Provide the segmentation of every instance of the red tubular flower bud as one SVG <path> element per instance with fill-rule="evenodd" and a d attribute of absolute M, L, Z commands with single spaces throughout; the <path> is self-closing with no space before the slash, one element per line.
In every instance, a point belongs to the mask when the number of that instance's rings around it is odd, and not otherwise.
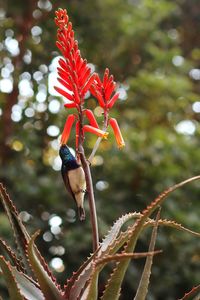
<path fill-rule="evenodd" d="M 74 83 L 73 87 L 74 97 L 74 101 L 78 104 L 81 102 L 77 88 L 77 87 Z"/>
<path fill-rule="evenodd" d="M 74 101 L 74 96 L 70 94 L 58 87 L 54 86 L 54 89 L 59 93 L 66 98 L 71 101 Z"/>
<path fill-rule="evenodd" d="M 63 59 L 59 59 L 59 61 L 58 62 L 62 69 L 66 70 L 67 69 L 67 65 L 65 60 Z"/>
<path fill-rule="evenodd" d="M 65 72 L 60 72 L 59 70 L 58 74 L 60 78 L 61 79 L 65 81 L 67 89 L 71 91 L 73 91 L 73 85 L 72 80 L 70 76 L 70 75 Z"/>
<path fill-rule="evenodd" d="M 110 100 L 108 103 L 108 108 L 112 108 L 115 103 L 118 99 L 119 97 L 119 93 L 118 93 L 114 94 L 114 95 Z"/>
<path fill-rule="evenodd" d="M 87 65 L 87 60 L 85 59 L 83 60 L 81 60 L 81 64 L 80 64 L 78 69 L 76 70 L 81 73 L 82 73 L 85 68 Z"/>
<path fill-rule="evenodd" d="M 56 45 L 59 50 L 63 53 L 64 52 L 64 48 L 62 44 L 60 42 L 56 41 Z"/>
<path fill-rule="evenodd" d="M 82 60 L 83 62 L 83 60 L 80 55 L 80 51 L 78 51 L 77 54 L 76 59 L 75 57 L 76 63 L 77 69 L 78 69 L 81 63 Z"/>
<path fill-rule="evenodd" d="M 65 107 L 69 109 L 72 108 L 76 108 L 76 103 L 74 102 L 70 102 L 72 103 L 68 103 L 64 104 L 64 108 Z"/>
<path fill-rule="evenodd" d="M 103 82 L 103 86 L 105 87 L 109 77 L 109 70 L 110 69 L 106 68 L 104 73 Z"/>
<path fill-rule="evenodd" d="M 100 106 L 103 108 L 105 108 L 105 102 L 100 92 L 96 91 L 96 97 L 98 101 Z"/>
<path fill-rule="evenodd" d="M 56 16 L 55 21 L 56 25 L 60 27 L 61 28 L 62 28 L 66 25 L 68 21 L 68 17 L 66 9 L 63 9 L 65 10 L 59 8 L 58 11 L 55 12 Z"/>
<path fill-rule="evenodd" d="M 104 88 L 105 90 L 110 88 L 110 87 L 114 81 L 113 75 L 111 75 L 104 86 Z"/>
<path fill-rule="evenodd" d="M 70 86 L 66 81 L 60 78 L 57 78 L 58 82 L 59 82 L 65 87 L 69 90 L 71 91 L 71 87 Z"/>
<path fill-rule="evenodd" d="M 115 88 L 114 82 L 111 82 L 107 87 L 105 93 L 105 98 L 107 102 L 109 100 L 111 96 L 114 91 L 114 87 Z"/>
<path fill-rule="evenodd" d="M 114 132 L 114 133 L 118 147 L 121 148 L 125 146 L 125 143 L 121 133 L 120 129 L 116 120 L 117 119 L 111 118 L 109 121 L 110 124 Z"/>
<path fill-rule="evenodd" d="M 96 76 L 97 85 L 98 84 L 100 88 L 102 85 L 101 81 L 98 74 Z"/>
<path fill-rule="evenodd" d="M 100 106 L 103 108 L 105 107 L 105 103 L 103 98 L 101 94 L 97 89 L 95 85 L 91 85 L 90 87 L 90 91 L 93 96 L 97 98 L 98 101 Z"/>
<path fill-rule="evenodd" d="M 89 121 L 90 125 L 96 128 L 99 128 L 98 124 L 96 120 L 92 111 L 88 109 L 85 109 L 84 112 Z"/>
<path fill-rule="evenodd" d="M 83 69 L 82 68 L 82 73 L 80 70 L 79 75 L 79 84 L 82 86 L 85 84 L 89 77 L 91 73 L 90 67 L 89 69 L 87 66 Z"/>
<path fill-rule="evenodd" d="M 89 125 L 84 125 L 83 127 L 83 131 L 85 132 L 89 132 L 94 134 L 105 139 L 107 139 L 108 135 L 108 132 L 105 132 L 99 129 Z"/>
<path fill-rule="evenodd" d="M 93 83 L 96 77 L 96 73 L 92 74 L 91 76 L 83 88 L 81 92 L 81 96 L 84 97 L 86 93 L 90 88 L 90 87 Z"/>
<path fill-rule="evenodd" d="M 75 120 L 75 116 L 72 114 L 70 115 L 69 115 L 66 121 L 63 132 L 61 138 L 61 144 L 66 144 L 68 141 L 70 134 L 72 126 Z"/>

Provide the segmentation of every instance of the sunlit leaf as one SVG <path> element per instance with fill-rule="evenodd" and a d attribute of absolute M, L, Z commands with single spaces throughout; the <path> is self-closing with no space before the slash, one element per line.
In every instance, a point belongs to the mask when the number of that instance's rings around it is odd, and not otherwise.
<path fill-rule="evenodd" d="M 43 294 L 44 294 L 45 299 L 58 300 L 62 300 L 64 299 L 62 295 L 62 293 L 53 281 L 52 279 L 44 269 L 39 260 L 37 254 L 37 250 L 34 244 L 35 238 L 38 236 L 39 232 L 38 230 L 31 238 L 27 248 L 29 260 L 33 270 L 38 280 L 41 289 Z"/>

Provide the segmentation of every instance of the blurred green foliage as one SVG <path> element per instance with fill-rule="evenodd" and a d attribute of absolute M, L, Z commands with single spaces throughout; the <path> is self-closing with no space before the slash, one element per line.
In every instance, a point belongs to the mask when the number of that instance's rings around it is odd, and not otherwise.
<path fill-rule="evenodd" d="M 121 151 L 117 149 L 111 132 L 108 140 L 101 144 L 92 170 L 101 237 L 106 232 L 114 220 L 126 212 L 143 209 L 159 193 L 168 186 L 199 173 L 200 98 L 199 94 L 200 66 L 200 4 L 198 0 L 159 0 L 108 0 L 86 1 L 76 0 L 62 1 L 36 0 L 20 1 L 2 0 L 0 11 L 0 64 L 1 68 L 0 87 L 1 91 L 0 98 L 0 177 L 7 187 L 18 209 L 24 212 L 22 216 L 33 233 L 38 227 L 42 229 L 39 247 L 48 261 L 60 255 L 65 265 L 65 271 L 57 273 L 61 281 L 86 258 L 91 250 L 91 240 L 88 205 L 86 200 L 87 218 L 85 224 L 75 221 L 75 206 L 64 189 L 57 162 L 58 150 L 57 136 L 48 136 L 48 128 L 52 125 L 57 126 L 61 131 L 68 113 L 62 106 L 64 100 L 49 93 L 48 85 L 49 69 L 52 59 L 59 55 L 55 46 L 56 36 L 56 27 L 54 23 L 54 11 L 59 7 L 67 8 L 83 55 L 95 66 L 96 70 L 103 73 L 105 67 L 109 67 L 121 89 L 121 97 L 112 112 L 112 116 L 118 118 L 126 143 L 126 148 Z M 200 271 L 199 241 L 185 234 L 180 235 L 165 229 L 160 229 L 158 237 L 157 248 L 162 248 L 164 253 L 155 259 L 149 299 L 175 299 L 182 295 L 194 285 L 199 283 Z M 198 231 L 200 210 L 199 199 L 200 195 L 199 184 L 197 183 L 177 192 L 167 201 L 162 210 L 162 217 L 174 219 Z M 141 269 L 141 261 L 130 265 L 124 285 L 124 299 L 130 299 L 136 289 Z M 55 214 L 62 218 L 61 233 L 52 234 L 49 221 Z M 0 214 L 0 235 L 9 240 L 9 233 L 6 219 Z M 96 139 L 88 135 L 85 145 L 86 153 L 90 154 Z M 144 251 L 147 249 L 149 235 L 145 233 L 138 247 Z M 50 104 L 55 98 L 62 104 L 57 112 L 53 111 Z M 89 107 L 94 108 L 94 100 L 90 97 L 87 101 Z M 75 147 L 73 134 L 70 141 L 70 146 Z M 65 253 L 58 251 L 58 246 L 65 247 Z M 20 84 L 24 79 L 26 85 Z M 12 88 L 9 92 L 9 83 Z"/>

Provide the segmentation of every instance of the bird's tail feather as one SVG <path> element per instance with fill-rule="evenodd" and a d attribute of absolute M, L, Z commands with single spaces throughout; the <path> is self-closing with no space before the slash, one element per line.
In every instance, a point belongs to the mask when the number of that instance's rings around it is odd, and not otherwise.
<path fill-rule="evenodd" d="M 79 208 L 78 206 L 78 213 L 80 221 L 84 221 L 85 219 L 85 212 L 84 208 L 80 206 Z"/>

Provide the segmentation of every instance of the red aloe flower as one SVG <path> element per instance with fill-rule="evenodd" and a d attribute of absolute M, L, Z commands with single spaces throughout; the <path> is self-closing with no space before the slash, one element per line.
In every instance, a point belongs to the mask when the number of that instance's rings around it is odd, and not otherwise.
<path fill-rule="evenodd" d="M 115 103 L 119 97 L 119 93 L 115 93 L 116 85 L 116 84 L 114 81 L 113 75 L 110 75 L 109 77 L 109 69 L 107 68 L 104 73 L 103 79 L 102 82 L 97 74 L 94 83 L 91 85 L 90 90 L 91 94 L 96 97 L 98 101 L 100 106 L 106 110 L 112 108 Z"/>
<path fill-rule="evenodd" d="M 64 104 L 65 107 L 70 109 L 71 108 L 76 108 L 77 107 L 76 103 L 72 102 L 70 103 L 68 103 Z"/>
<path fill-rule="evenodd" d="M 102 138 L 107 139 L 109 133 L 101 130 L 98 128 L 96 128 L 92 126 L 88 125 L 84 125 L 83 128 L 84 133 L 85 131 L 88 132 L 92 133 Z"/>
<path fill-rule="evenodd" d="M 121 133 L 120 129 L 116 120 L 117 119 L 111 118 L 109 121 L 110 124 L 114 132 L 115 137 L 118 147 L 121 148 L 125 146 L 125 143 Z"/>
<path fill-rule="evenodd" d="M 55 22 L 58 27 L 56 44 L 64 58 L 59 59 L 58 76 L 58 80 L 62 86 L 62 88 L 58 87 L 54 87 L 56 91 L 70 101 L 64 105 L 67 108 L 76 108 L 80 114 L 80 112 L 87 117 L 90 125 L 84 125 L 80 123 L 80 119 L 76 121 L 76 147 L 78 147 L 80 133 L 83 137 L 85 132 L 90 132 L 102 138 L 107 138 L 108 134 L 104 131 L 100 130 L 97 122 L 91 110 L 87 109 L 83 110 L 82 107 L 84 100 L 85 94 L 89 91 L 96 97 L 100 105 L 107 114 L 109 109 L 113 107 L 120 94 L 116 92 L 116 84 L 112 75 L 109 74 L 109 69 L 106 69 L 102 81 L 96 73 L 91 74 L 91 70 L 88 66 L 86 60 L 82 58 L 80 51 L 78 48 L 78 42 L 75 40 L 71 22 L 70 23 L 66 10 L 60 9 L 56 12 Z M 72 126 L 77 117 L 74 115 L 69 115 L 65 124 L 61 139 L 61 144 L 66 144 L 68 140 Z M 120 148 L 124 146 L 125 144 L 116 120 L 112 118 L 109 123 L 113 129 L 117 143 Z"/>
<path fill-rule="evenodd" d="M 92 111 L 88 109 L 86 109 L 85 108 L 84 113 L 88 119 L 91 126 L 96 127 L 94 128 L 99 128 L 98 124 L 96 120 Z"/>
<path fill-rule="evenodd" d="M 61 138 L 61 144 L 66 144 L 69 138 L 72 126 L 76 118 L 72 113 L 71 115 L 69 115 L 66 121 L 63 132 Z"/>
<path fill-rule="evenodd" d="M 108 136 L 104 132 L 100 130 L 97 122 L 92 112 L 88 109 L 84 110 L 82 108 L 84 101 L 85 94 L 89 91 L 91 86 L 94 82 L 98 74 L 94 73 L 92 75 L 90 67 L 87 64 L 87 60 L 82 58 L 80 51 L 78 48 L 78 44 L 77 40 L 75 40 L 71 22 L 69 22 L 69 18 L 66 10 L 59 9 L 56 13 L 55 23 L 58 27 L 57 34 L 57 40 L 56 44 L 63 56 L 63 58 L 59 59 L 59 67 L 57 68 L 58 74 L 58 81 L 62 86 L 62 88 L 56 86 L 54 87 L 56 91 L 70 101 L 70 102 L 63 105 L 67 108 L 76 108 L 80 114 L 85 115 L 89 121 L 90 125 L 86 125 L 86 127 L 80 124 L 80 119 L 76 124 L 76 147 L 78 147 L 79 139 L 79 135 L 83 136 L 85 131 L 88 131 L 102 137 Z M 61 139 L 61 143 L 67 143 L 70 133 L 71 129 L 76 117 L 72 115 L 70 115 L 67 120 L 63 131 Z"/>
<path fill-rule="evenodd" d="M 113 106 L 119 97 L 119 93 L 115 91 L 116 87 L 116 83 L 114 81 L 113 75 L 109 75 L 109 69 L 107 68 L 104 73 L 103 79 L 102 82 L 97 74 L 94 82 L 90 88 L 90 92 L 96 97 L 98 101 L 100 106 L 104 109 L 104 114 L 108 116 L 108 110 L 113 107 Z M 109 120 L 108 118 L 108 123 L 106 120 L 106 125 L 107 127 L 109 123 L 110 124 L 114 132 L 117 143 L 119 148 L 121 148 L 125 145 L 120 129 L 116 120 L 112 118 Z"/>
<path fill-rule="evenodd" d="M 91 70 L 87 64 L 87 61 L 81 57 L 80 49 L 79 51 L 78 47 L 78 43 L 74 36 L 74 32 L 72 29 L 72 24 L 69 20 L 66 10 L 60 9 L 56 12 L 55 22 L 58 27 L 57 34 L 57 40 L 56 44 L 62 54 L 64 58 L 59 60 L 58 75 L 58 80 L 62 85 L 64 89 L 54 86 L 55 90 L 63 96 L 77 104 L 77 110 L 79 105 L 83 103 L 85 95 L 90 88 L 94 81 L 96 77 L 95 73 L 91 74 Z"/>

